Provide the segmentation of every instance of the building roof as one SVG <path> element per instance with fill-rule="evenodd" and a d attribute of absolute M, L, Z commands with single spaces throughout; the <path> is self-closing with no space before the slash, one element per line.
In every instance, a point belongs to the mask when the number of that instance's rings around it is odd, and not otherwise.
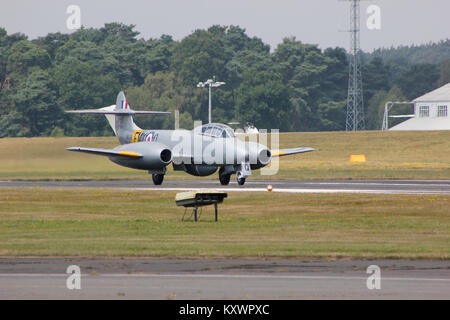
<path fill-rule="evenodd" d="M 395 131 L 409 131 L 432 130 L 450 130 L 450 117 L 429 118 L 425 117 L 421 118 L 417 117 L 405 121 L 389 129 Z"/>
<path fill-rule="evenodd" d="M 445 85 L 414 100 L 412 101 L 415 102 L 435 102 L 450 101 L 450 83 L 449 83 Z"/>

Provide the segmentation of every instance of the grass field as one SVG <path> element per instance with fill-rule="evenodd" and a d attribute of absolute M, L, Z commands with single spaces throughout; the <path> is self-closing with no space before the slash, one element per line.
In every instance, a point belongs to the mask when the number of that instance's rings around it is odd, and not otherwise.
<path fill-rule="evenodd" d="M 180 222 L 185 209 L 174 206 L 174 192 L 129 192 L 121 190 L 92 190 L 82 189 L 70 190 L 48 189 L 2 189 L 0 195 L 0 256 L 159 256 L 182 257 L 274 257 L 377 258 L 450 259 L 450 197 L 446 195 L 281 194 L 277 193 L 230 193 L 229 197 L 220 208 L 220 219 L 218 223 L 213 222 L 213 209 L 204 209 L 199 223 Z"/>
<path fill-rule="evenodd" d="M 0 189 L 0 256 L 159 256 L 182 257 L 283 257 L 450 259 L 450 197 L 446 195 L 316 194 L 231 193 L 220 209 L 220 223 L 214 223 L 212 209 L 205 209 L 200 223 L 180 222 L 184 209 L 175 206 L 173 192 L 127 191 L 120 190 Z M 307 146 L 321 149 L 317 152 L 281 158 L 279 174 L 272 176 L 262 176 L 255 172 L 250 179 L 450 179 L 450 132 L 368 132 L 338 133 L 288 133 L 280 135 L 280 148 Z M 15 139 L 0 139 L 0 179 L 150 179 L 146 172 L 128 169 L 115 165 L 103 157 L 67 152 L 65 148 L 72 146 L 111 148 L 118 144 L 116 138 L 19 138 Z M 350 164 L 350 154 L 366 154 L 367 162 L 363 164 Z M 167 179 L 193 179 L 188 174 L 169 170 Z"/>
<path fill-rule="evenodd" d="M 450 131 L 432 132 L 380 132 L 375 131 L 351 133 L 340 132 L 326 133 L 285 133 L 280 135 L 280 148 L 300 146 L 309 146 L 321 151 L 281 158 L 278 174 L 273 176 L 262 176 L 256 171 L 250 179 L 416 179 L 450 179 Z M 69 152 L 64 149 L 71 146 L 111 148 L 118 144 L 117 138 L 26 138 L 0 139 L 0 179 L 150 179 L 146 172 L 123 168 L 112 163 L 104 157 Z M 367 159 L 366 164 L 350 164 L 349 159 L 351 154 L 365 154 Z M 192 179 L 186 173 L 169 171 L 167 178 Z"/>

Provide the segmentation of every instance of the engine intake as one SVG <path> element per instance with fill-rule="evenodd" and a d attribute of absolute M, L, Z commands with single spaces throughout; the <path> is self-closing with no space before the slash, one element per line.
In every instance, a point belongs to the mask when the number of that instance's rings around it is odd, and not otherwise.
<path fill-rule="evenodd" d="M 267 165 L 271 162 L 272 156 L 271 151 L 267 149 L 263 149 L 259 151 L 258 156 L 258 164 L 265 166 Z"/>
<path fill-rule="evenodd" d="M 169 164 L 172 160 L 172 154 L 171 150 L 167 149 L 163 149 L 160 154 L 160 158 L 162 162 Z"/>

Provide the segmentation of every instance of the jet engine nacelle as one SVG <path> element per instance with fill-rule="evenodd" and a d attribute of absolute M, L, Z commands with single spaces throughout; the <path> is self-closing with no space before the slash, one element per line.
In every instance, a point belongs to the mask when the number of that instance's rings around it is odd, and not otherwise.
<path fill-rule="evenodd" d="M 272 154 L 270 150 L 264 147 L 261 147 L 258 151 L 257 163 L 259 167 L 263 167 L 267 165 L 271 162 L 272 158 Z"/>
<path fill-rule="evenodd" d="M 123 166 L 136 169 L 151 170 L 157 170 L 162 169 L 168 165 L 172 162 L 172 151 L 166 146 L 160 143 L 156 142 L 140 142 L 136 143 L 121 145 L 113 150 L 118 151 L 134 152 L 142 155 L 142 157 L 136 158 L 129 158 L 110 156 L 109 159 L 113 162 Z"/>
<path fill-rule="evenodd" d="M 267 165 L 271 162 L 272 158 L 272 154 L 270 150 L 266 147 L 262 145 L 257 145 L 257 148 L 254 149 L 249 152 L 255 152 L 255 155 L 251 156 L 250 159 L 251 168 L 252 170 L 259 169 L 266 166 Z M 255 162 L 256 159 L 256 164 Z"/>

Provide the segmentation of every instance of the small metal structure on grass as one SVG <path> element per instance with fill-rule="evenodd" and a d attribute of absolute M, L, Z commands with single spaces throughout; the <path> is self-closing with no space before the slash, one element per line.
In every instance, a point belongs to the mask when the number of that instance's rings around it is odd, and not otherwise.
<path fill-rule="evenodd" d="M 227 194 L 228 193 L 214 190 L 207 190 L 203 191 L 199 190 L 197 191 L 193 191 L 177 193 L 175 198 L 177 206 L 183 206 L 187 209 L 188 208 L 193 208 L 194 221 L 197 222 L 198 220 L 198 208 L 209 205 L 214 205 L 215 209 L 215 221 L 218 221 L 218 204 L 223 202 L 223 199 L 227 197 Z M 182 219 L 184 221 L 184 215 Z"/>
<path fill-rule="evenodd" d="M 410 115 L 401 115 L 389 116 L 389 112 L 395 104 L 396 105 L 414 105 L 414 103 L 413 102 L 403 101 L 404 102 L 399 101 L 395 102 L 391 101 L 388 101 L 385 105 L 384 113 L 383 117 L 382 126 L 382 131 L 385 131 L 389 130 L 389 118 L 410 118 L 414 117 L 414 114 Z"/>

